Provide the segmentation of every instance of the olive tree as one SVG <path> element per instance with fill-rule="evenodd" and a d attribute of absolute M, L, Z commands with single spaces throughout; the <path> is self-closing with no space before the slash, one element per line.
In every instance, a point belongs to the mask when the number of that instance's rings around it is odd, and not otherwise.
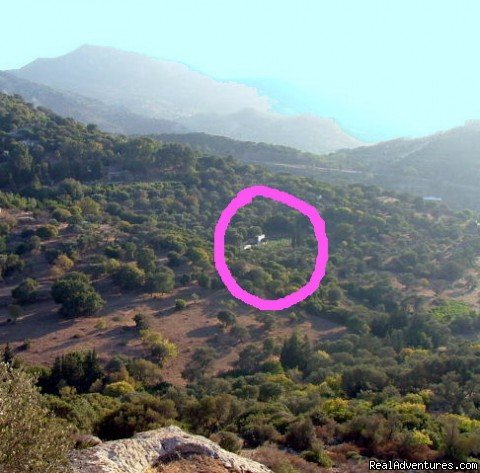
<path fill-rule="evenodd" d="M 34 379 L 22 369 L 15 369 L 5 363 L 0 363 L 0 472 L 16 473 L 39 472 L 48 473 L 68 471 L 66 454 L 73 447 L 72 432 L 65 422 L 53 416 L 47 408 L 42 396 L 34 384 Z"/>

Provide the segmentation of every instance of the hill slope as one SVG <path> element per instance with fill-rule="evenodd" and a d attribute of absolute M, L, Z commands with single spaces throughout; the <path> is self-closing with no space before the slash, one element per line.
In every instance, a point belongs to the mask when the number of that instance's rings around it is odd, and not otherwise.
<path fill-rule="evenodd" d="M 315 152 L 329 152 L 341 148 L 357 146 L 362 143 L 347 135 L 330 119 L 305 116 L 293 117 L 279 116 L 269 111 L 270 100 L 259 95 L 256 89 L 239 83 L 218 81 L 194 71 L 179 63 L 158 60 L 137 54 L 97 46 L 84 46 L 64 56 L 52 59 L 39 59 L 18 70 L 9 72 L 21 78 L 49 86 L 57 90 L 71 92 L 101 101 L 108 105 L 124 108 L 136 114 L 151 118 L 179 121 L 194 131 L 206 131 L 235 138 L 298 147 L 303 150 Z"/>
<path fill-rule="evenodd" d="M 363 171 L 363 176 L 359 174 L 364 182 L 379 184 L 388 187 L 425 196 L 437 196 L 457 206 L 467 206 L 478 209 L 480 200 L 480 137 L 480 123 L 472 121 L 460 127 L 419 139 L 405 140 L 396 140 L 354 150 L 346 150 L 328 157 L 332 165 Z"/>
<path fill-rule="evenodd" d="M 477 435 L 480 428 L 480 349 L 479 276 L 480 233 L 472 212 L 453 212 L 444 206 L 364 185 L 334 186 L 303 177 L 275 173 L 228 158 L 200 155 L 180 144 L 165 144 L 147 137 L 130 138 L 107 134 L 24 103 L 19 98 L 0 94 L 0 344 L 10 343 L 0 354 L 2 361 L 34 364 L 45 405 L 82 433 L 93 433 L 105 440 L 114 440 L 175 423 L 237 451 L 243 447 L 257 449 L 251 456 L 274 471 L 322 472 L 322 466 L 336 465 L 340 471 L 362 471 L 366 457 L 417 460 L 444 458 L 460 461 L 478 455 Z M 318 208 L 326 222 L 330 256 L 327 275 L 313 295 L 290 310 L 262 313 L 233 299 L 220 282 L 212 264 L 212 234 L 220 212 L 242 188 L 260 183 L 292 193 Z M 265 199 L 256 199 L 232 219 L 226 239 L 226 257 L 239 285 L 262 298 L 277 298 L 306 284 L 316 247 L 310 226 L 293 212 Z M 9 420 L 26 413 L 16 407 L 31 404 L 32 395 L 18 391 L 19 403 L 6 403 Z M 268 242 L 246 251 L 244 243 L 260 232 L 266 233 Z M 100 460 L 110 462 L 114 455 L 108 446 Z M 166 471 L 192 466 L 172 461 Z M 8 382 L 2 399 L 12 399 Z M 116 445 L 133 445 L 137 440 L 126 440 Z"/>
<path fill-rule="evenodd" d="M 85 124 L 95 124 L 105 131 L 116 133 L 133 134 L 167 133 L 187 131 L 185 127 L 173 121 L 146 117 L 133 113 L 122 107 L 107 105 L 100 100 L 89 98 L 73 93 L 59 90 L 18 77 L 13 74 L 0 71 L 0 92 L 19 95 L 36 106 L 41 106 L 47 108 L 64 117 L 71 117 Z"/>

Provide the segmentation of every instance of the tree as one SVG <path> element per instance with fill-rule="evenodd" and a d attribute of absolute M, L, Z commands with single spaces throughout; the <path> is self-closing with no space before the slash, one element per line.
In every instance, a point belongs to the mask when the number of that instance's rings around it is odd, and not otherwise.
<path fill-rule="evenodd" d="M 59 473 L 67 471 L 67 453 L 73 446 L 72 431 L 67 427 L 66 423 L 56 418 L 47 408 L 43 397 L 35 386 L 33 378 L 21 369 L 13 369 L 4 363 L 0 363 L 0 410 L 1 414 L 0 429 L 0 471 L 15 473 L 36 472 L 41 471 L 47 473 Z"/>
<path fill-rule="evenodd" d="M 238 360 L 236 364 L 237 368 L 244 374 L 249 374 L 253 373 L 257 371 L 259 366 L 264 359 L 264 354 L 261 349 L 252 344 L 246 346 L 239 354 Z"/>
<path fill-rule="evenodd" d="M 82 199 L 84 195 L 83 188 L 82 184 L 74 179 L 68 178 L 60 182 L 60 189 L 69 197 L 74 200 Z"/>
<path fill-rule="evenodd" d="M 169 268 L 165 267 L 161 267 L 150 275 L 147 280 L 147 286 L 148 290 L 152 293 L 164 293 L 171 292 L 175 285 L 175 275 L 173 271 Z"/>
<path fill-rule="evenodd" d="M 259 394 L 259 401 L 264 402 L 271 402 L 277 400 L 283 393 L 283 388 L 281 384 L 273 382 L 267 382 L 260 385 Z"/>
<path fill-rule="evenodd" d="M 283 367 L 289 369 L 297 368 L 304 369 L 310 357 L 311 351 L 311 347 L 307 338 L 302 339 L 298 331 L 295 331 L 284 343 L 281 350 L 280 359 Z"/>
<path fill-rule="evenodd" d="M 12 297 L 21 304 L 35 302 L 37 295 L 37 290 L 39 285 L 37 281 L 31 278 L 27 278 L 18 286 L 12 290 Z"/>
<path fill-rule="evenodd" d="M 214 361 L 217 356 L 217 352 L 213 348 L 209 347 L 201 347 L 196 350 L 192 356 L 192 360 L 191 361 L 182 373 L 182 377 L 186 379 L 191 382 L 200 380 L 212 366 Z"/>
<path fill-rule="evenodd" d="M 315 440 L 315 429 L 310 418 L 305 418 L 307 419 L 297 421 L 290 425 L 287 431 L 285 440 L 287 445 L 295 450 L 300 451 L 311 450 L 314 444 Z"/>
<path fill-rule="evenodd" d="M 362 391 L 370 390 L 379 391 L 388 385 L 388 376 L 382 371 L 380 369 L 368 366 L 356 366 L 345 369 L 342 378 L 342 387 L 349 397 L 354 397 Z"/>
<path fill-rule="evenodd" d="M 137 263 L 129 263 L 121 264 L 118 269 L 113 276 L 114 281 L 123 289 L 130 290 L 138 288 L 144 285 L 146 278 L 145 271 L 138 267 Z"/>
<path fill-rule="evenodd" d="M 18 305 L 13 304 L 15 305 L 10 305 L 8 308 L 9 316 L 9 320 L 7 321 L 11 321 L 13 323 L 15 323 L 23 314 L 22 308 Z"/>
<path fill-rule="evenodd" d="M 182 263 L 182 257 L 178 252 L 174 251 L 170 251 L 168 254 L 168 266 L 172 267 L 176 267 L 181 265 Z"/>
<path fill-rule="evenodd" d="M 9 364 L 13 362 L 15 357 L 14 352 L 9 344 L 7 343 L 4 349 L 3 354 L 3 362 Z"/>
<path fill-rule="evenodd" d="M 243 440 L 239 436 L 232 432 L 224 431 L 219 433 L 219 438 L 218 442 L 220 447 L 228 451 L 238 454 L 241 450 L 243 446 Z"/>
<path fill-rule="evenodd" d="M 37 236 L 43 239 L 47 239 L 57 237 L 59 232 L 58 233 L 58 228 L 52 225 L 45 225 L 40 227 L 39 227 L 36 232 Z"/>
<path fill-rule="evenodd" d="M 223 327 L 228 328 L 226 327 L 232 326 L 236 324 L 236 317 L 234 313 L 228 310 L 221 310 L 217 315 L 217 319 L 219 320 Z"/>
<path fill-rule="evenodd" d="M 157 266 L 156 263 L 156 256 L 154 250 L 150 248 L 142 248 L 137 250 L 136 259 L 138 266 L 146 272 L 147 274 L 155 272 Z"/>
<path fill-rule="evenodd" d="M 52 296 L 55 302 L 61 305 L 61 313 L 69 317 L 85 315 L 92 315 L 99 311 L 103 306 L 105 302 L 95 290 L 89 281 L 88 276 L 83 273 L 73 272 L 56 281 L 52 287 Z"/>
<path fill-rule="evenodd" d="M 210 257 L 206 250 L 200 247 L 193 246 L 187 249 L 186 255 L 194 265 L 203 268 L 207 268 L 210 264 Z"/>
<path fill-rule="evenodd" d="M 61 254 L 54 260 L 53 264 L 61 270 L 61 271 L 66 272 L 72 269 L 74 265 L 74 263 L 71 258 L 64 254 Z"/>
<path fill-rule="evenodd" d="M 147 387 L 153 387 L 159 384 L 163 381 L 162 372 L 158 365 L 148 360 L 141 358 L 136 358 L 128 361 L 127 365 L 127 369 L 130 375 L 137 381 L 141 382 L 143 386 Z"/>
<path fill-rule="evenodd" d="M 74 388 L 79 393 L 86 393 L 96 381 L 103 378 L 103 374 L 96 350 L 85 352 L 73 352 L 56 358 L 50 374 L 41 380 L 40 384 L 44 386 L 47 392 L 58 392 L 58 389 L 64 386 L 69 386 Z"/>

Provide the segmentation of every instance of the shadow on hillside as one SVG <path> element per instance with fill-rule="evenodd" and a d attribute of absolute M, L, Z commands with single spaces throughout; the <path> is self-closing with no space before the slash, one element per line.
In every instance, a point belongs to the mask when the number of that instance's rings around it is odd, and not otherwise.
<path fill-rule="evenodd" d="M 205 326 L 190 331 L 185 334 L 189 337 L 196 338 L 208 338 L 214 335 L 218 332 L 218 326 Z"/>
<path fill-rule="evenodd" d="M 53 332 L 57 332 L 70 329 L 74 323 L 74 319 L 62 318 L 57 312 L 57 307 L 53 306 L 49 301 L 44 303 L 38 303 L 34 306 L 25 308 L 25 314 L 14 323 L 10 323 L 4 322 L 0 323 L 0 343 L 15 342 L 19 342 L 28 339 L 32 340 L 40 338 Z"/>

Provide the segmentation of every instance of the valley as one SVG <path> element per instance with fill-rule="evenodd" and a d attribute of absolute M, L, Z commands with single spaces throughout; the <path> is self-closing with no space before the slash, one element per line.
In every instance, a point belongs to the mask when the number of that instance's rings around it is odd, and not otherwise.
<path fill-rule="evenodd" d="M 94 434 L 105 440 L 128 438 L 138 432 L 175 424 L 234 448 L 243 448 L 278 473 L 288 467 L 303 472 L 320 472 L 331 467 L 364 468 L 367 458 L 469 458 L 477 452 L 480 314 L 478 217 L 473 210 L 453 210 L 442 203 L 359 183 L 332 184 L 293 173 L 270 172 L 266 167 L 152 137 L 114 135 L 25 103 L 22 98 L 1 94 L 0 101 L 0 335 L 3 361 L 14 367 L 10 377 L 55 414 L 49 432 L 70 441 L 63 428 L 79 434 Z M 278 313 L 253 310 L 232 298 L 219 279 L 212 264 L 212 233 L 221 210 L 243 188 L 259 183 L 287 191 L 316 206 L 327 223 L 330 252 L 327 274 L 318 291 L 295 307 Z M 306 284 L 315 247 L 309 226 L 294 214 L 265 199 L 257 199 L 235 217 L 227 235 L 227 256 L 239 285 L 262 297 L 277 298 Z M 247 241 L 264 233 L 267 241 L 250 251 L 243 250 Z M 58 448 L 71 448 L 71 444 L 58 442 Z"/>

